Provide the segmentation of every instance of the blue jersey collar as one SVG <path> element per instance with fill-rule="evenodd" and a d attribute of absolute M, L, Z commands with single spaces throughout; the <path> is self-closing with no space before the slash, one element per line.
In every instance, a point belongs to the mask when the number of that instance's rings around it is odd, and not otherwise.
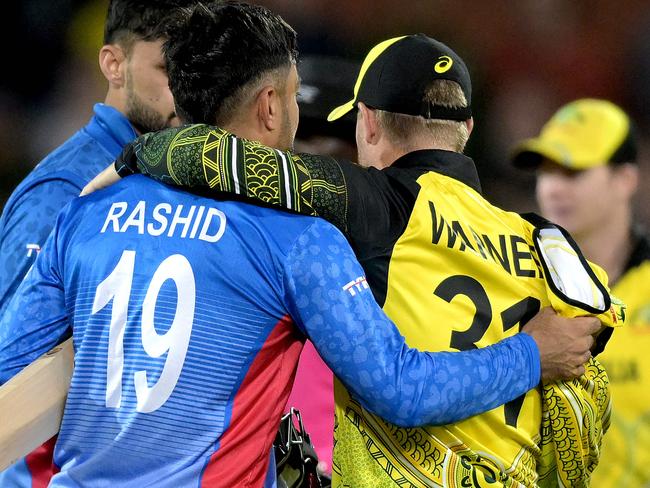
<path fill-rule="evenodd" d="M 91 137 L 97 140 L 113 157 L 117 157 L 125 145 L 137 137 L 136 132 L 128 120 L 123 114 L 113 107 L 102 103 L 96 103 L 93 108 L 94 114 L 90 121 L 85 128 Z"/>

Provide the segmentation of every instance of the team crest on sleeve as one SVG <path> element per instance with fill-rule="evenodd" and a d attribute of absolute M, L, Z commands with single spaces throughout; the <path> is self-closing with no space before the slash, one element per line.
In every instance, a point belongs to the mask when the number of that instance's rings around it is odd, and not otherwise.
<path fill-rule="evenodd" d="M 342 287 L 343 290 L 349 292 L 351 296 L 355 296 L 357 293 L 369 288 L 367 281 L 365 276 L 361 276 L 351 281 Z"/>
<path fill-rule="evenodd" d="M 624 323 L 626 319 L 626 306 L 624 302 L 613 295 L 610 295 L 611 303 L 609 312 L 612 318 L 612 322 L 616 325 L 620 323 Z"/>

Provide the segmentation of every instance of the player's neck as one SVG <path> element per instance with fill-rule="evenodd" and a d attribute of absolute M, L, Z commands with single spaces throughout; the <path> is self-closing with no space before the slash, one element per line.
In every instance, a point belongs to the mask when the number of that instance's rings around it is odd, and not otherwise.
<path fill-rule="evenodd" d="M 451 147 L 433 145 L 428 142 L 419 143 L 415 141 L 403 148 L 392 144 L 386 144 L 381 154 L 381 160 L 384 162 L 383 167 L 391 166 L 395 161 L 409 153 L 420 150 L 436 150 L 455 151 L 455 149 Z"/>
<path fill-rule="evenodd" d="M 631 232 L 632 219 L 630 210 L 626 209 L 618 218 L 610 217 L 606 223 L 593 231 L 574 236 L 585 256 L 591 261 L 602 267 L 608 274 L 610 284 L 618 280 L 625 270 L 625 266 L 633 249 L 633 238 Z"/>
<path fill-rule="evenodd" d="M 114 89 L 109 88 L 105 99 L 103 104 L 110 106 L 114 108 L 126 116 L 126 103 L 121 93 Z"/>
<path fill-rule="evenodd" d="M 259 142 L 264 145 L 272 147 L 276 147 L 277 141 L 274 134 L 264 128 L 264 127 L 256 117 L 241 118 L 236 118 L 218 125 L 222 125 L 225 130 L 237 136 L 237 137 Z"/>

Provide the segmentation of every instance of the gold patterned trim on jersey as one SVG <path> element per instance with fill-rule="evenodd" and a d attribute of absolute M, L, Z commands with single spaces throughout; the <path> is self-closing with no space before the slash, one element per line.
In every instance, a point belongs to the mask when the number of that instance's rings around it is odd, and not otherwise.
<path fill-rule="evenodd" d="M 372 485 L 368 484 L 363 486 L 436 487 L 454 488 L 469 487 L 491 487 L 502 486 L 508 488 L 521 487 L 525 486 L 500 470 L 492 461 L 474 452 L 465 445 L 450 438 L 446 442 L 423 428 L 401 428 L 389 423 L 365 410 L 356 402 L 352 400 L 348 405 L 343 419 L 337 419 L 337 438 L 351 426 L 361 438 L 355 440 L 362 443 L 371 459 L 380 466 L 383 472 L 390 477 L 390 483 L 381 482 L 375 477 Z M 340 483 L 336 486 L 362 486 L 356 477 L 352 483 L 351 478 L 359 475 L 335 466 L 335 470 Z M 536 477 L 534 470 L 535 460 L 530 451 L 517 456 L 518 462 L 530 464 L 531 487 Z M 353 440 L 348 436 L 345 444 L 349 447 Z M 339 422 L 347 424 L 342 426 Z"/>
<path fill-rule="evenodd" d="M 561 382 L 545 385 L 544 394 L 542 425 L 542 455 L 538 464 L 539 484 L 541 488 L 559 487 L 564 488 L 585 488 L 590 486 L 590 476 L 598 463 L 603 435 L 609 427 L 611 407 L 611 399 L 607 374 L 600 363 L 592 357 L 586 365 L 586 373 L 579 378 L 570 382 Z"/>

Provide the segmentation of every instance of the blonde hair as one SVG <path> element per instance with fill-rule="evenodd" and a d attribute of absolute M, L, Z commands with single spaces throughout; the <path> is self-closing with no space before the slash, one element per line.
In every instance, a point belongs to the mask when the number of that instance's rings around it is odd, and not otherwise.
<path fill-rule="evenodd" d="M 421 116 L 414 116 L 380 110 L 376 110 L 377 119 L 380 126 L 387 134 L 392 143 L 407 152 L 414 150 L 419 143 L 424 139 L 435 147 L 451 148 L 458 153 L 463 151 L 469 137 L 469 131 L 467 125 L 464 121 L 460 121 L 437 119 L 427 119 Z M 436 106 L 440 106 L 448 108 L 456 108 L 467 107 L 467 100 L 459 84 L 449 80 L 435 80 L 428 88 L 424 97 L 424 101 Z"/>

